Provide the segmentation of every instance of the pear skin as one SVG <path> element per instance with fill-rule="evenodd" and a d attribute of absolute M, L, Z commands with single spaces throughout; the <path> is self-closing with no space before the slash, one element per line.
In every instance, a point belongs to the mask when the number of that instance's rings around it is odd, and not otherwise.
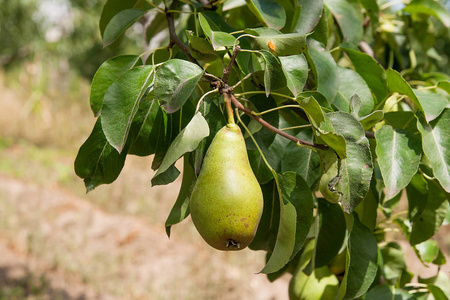
<path fill-rule="evenodd" d="M 199 176 L 193 190 L 190 202 L 190 210 L 193 223 L 204 240 L 215 249 L 228 251 L 241 250 L 247 247 L 253 241 L 263 210 L 263 195 L 259 184 L 251 168 L 248 158 L 244 139 L 240 129 L 236 124 L 228 124 L 218 131 L 206 153 Z"/>

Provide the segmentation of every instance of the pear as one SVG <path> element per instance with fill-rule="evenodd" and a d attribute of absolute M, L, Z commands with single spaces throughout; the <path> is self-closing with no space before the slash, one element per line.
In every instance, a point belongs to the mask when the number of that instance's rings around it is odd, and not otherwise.
<path fill-rule="evenodd" d="M 220 250 L 240 250 L 245 248 L 253 241 L 263 210 L 263 195 L 259 184 L 251 168 L 248 158 L 244 139 L 240 129 L 236 124 L 228 124 L 218 131 L 206 153 L 197 181 L 194 187 L 190 201 L 190 211 L 193 222 L 197 230 L 205 241 L 214 248 Z"/>

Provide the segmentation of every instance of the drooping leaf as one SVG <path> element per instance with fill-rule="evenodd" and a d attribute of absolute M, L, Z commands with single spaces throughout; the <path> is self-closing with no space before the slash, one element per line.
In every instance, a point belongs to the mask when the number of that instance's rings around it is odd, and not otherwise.
<path fill-rule="evenodd" d="M 448 195 L 440 187 L 436 181 L 427 180 L 421 175 L 418 173 L 407 187 L 407 190 L 409 205 L 410 220 L 412 224 L 410 239 L 411 245 L 415 245 L 427 240 L 433 236 L 437 231 L 445 218 L 448 206 Z"/>
<path fill-rule="evenodd" d="M 436 259 L 440 252 L 439 246 L 436 240 L 427 240 L 423 242 L 414 246 L 415 250 L 419 253 L 420 257 L 423 262 L 430 263 L 434 261 Z"/>
<path fill-rule="evenodd" d="M 170 212 L 165 223 L 166 232 L 169 238 L 170 236 L 171 226 L 177 224 L 186 218 L 189 214 L 189 207 L 190 197 L 196 181 L 197 176 L 194 169 L 189 162 L 189 158 L 190 154 L 188 153 L 184 155 L 183 177 L 181 187 L 177 198 L 175 203 Z"/>
<path fill-rule="evenodd" d="M 311 68 L 315 76 L 316 80 L 317 90 L 325 96 L 330 104 L 332 103 L 336 96 L 338 90 L 339 84 L 339 77 L 336 64 L 332 56 L 320 42 L 314 40 L 310 40 L 307 55 L 308 60 L 311 65 Z"/>
<path fill-rule="evenodd" d="M 132 25 L 139 19 L 148 11 L 140 9 L 127 9 L 122 11 L 121 11 L 113 17 L 107 25 L 103 34 L 103 42 L 105 48 L 110 45 Z"/>
<path fill-rule="evenodd" d="M 156 118 L 159 110 L 162 110 L 156 100 L 153 99 L 149 100 L 147 99 L 140 102 L 138 110 L 133 119 L 128 138 L 132 141 L 131 145 L 128 151 L 128 154 L 132 154 L 140 156 L 147 156 L 155 153 L 157 140 L 157 133 Z"/>
<path fill-rule="evenodd" d="M 385 125 L 375 133 L 376 143 L 376 151 L 381 172 L 386 188 L 386 200 L 390 199 L 399 193 L 410 181 L 418 169 L 421 158 L 422 151 L 420 138 L 412 134 L 405 130 L 395 129 L 388 125 Z"/>
<path fill-rule="evenodd" d="M 277 29 L 281 29 L 285 25 L 286 21 L 286 13 L 282 6 L 275 1 L 267 0 L 247 0 L 248 6 L 249 8 L 258 19 L 266 25 L 271 28 Z"/>
<path fill-rule="evenodd" d="M 90 102 L 91 108 L 95 116 L 99 116 L 103 103 L 103 99 L 106 92 L 110 85 L 116 81 L 123 73 L 127 71 L 133 67 L 141 64 L 140 57 L 135 55 L 125 55 L 112 58 L 106 61 L 100 66 L 95 75 L 92 81 L 91 87 L 90 98 Z"/>
<path fill-rule="evenodd" d="M 365 81 L 376 97 L 376 104 L 380 103 L 386 96 L 388 91 L 386 79 L 386 75 L 385 71 L 381 65 L 372 57 L 362 52 L 357 51 L 345 46 L 345 44 L 340 47 L 348 56 L 352 62 L 354 66 L 356 71 Z"/>
<path fill-rule="evenodd" d="M 367 84 L 360 75 L 353 70 L 341 67 L 338 67 L 339 85 L 339 89 L 333 104 L 341 110 L 346 112 L 350 112 L 350 100 L 353 95 L 357 94 L 361 102 L 361 106 L 356 116 L 365 116 L 373 110 L 374 102 L 372 95 Z"/>
<path fill-rule="evenodd" d="M 333 299 L 339 290 L 339 280 L 330 270 L 328 266 L 313 269 L 310 275 L 305 274 L 301 268 L 298 268 L 294 273 L 289 285 L 289 295 L 290 299 Z"/>
<path fill-rule="evenodd" d="M 265 266 L 260 272 L 266 274 L 275 272 L 279 270 L 286 265 L 286 263 L 290 260 L 295 244 L 296 224 L 297 216 L 295 207 L 292 203 L 288 202 L 285 203 L 280 195 L 280 211 L 279 224 L 276 241 L 273 252 Z"/>
<path fill-rule="evenodd" d="M 196 149 L 199 144 L 205 137 L 209 135 L 209 129 L 208 125 L 206 121 L 199 111 L 192 119 L 189 123 L 177 136 L 174 140 L 169 147 L 163 160 L 152 180 L 152 183 L 172 165 L 184 154 L 192 151 Z"/>
<path fill-rule="evenodd" d="M 292 25 L 291 31 L 301 33 L 308 33 L 314 30 L 314 29 L 319 22 L 322 16 L 322 12 L 323 4 L 322 0 L 298 0 L 296 4 L 297 4 L 296 9 L 299 11 L 294 15 L 294 19 Z"/>
<path fill-rule="evenodd" d="M 433 120 L 441 114 L 445 107 L 449 106 L 450 102 L 447 98 L 440 94 L 432 93 L 427 93 L 419 91 L 414 91 L 417 97 L 423 108 L 425 115 L 426 121 L 429 122 Z"/>
<path fill-rule="evenodd" d="M 445 91 L 449 94 L 450 94 L 450 81 L 446 80 L 448 81 L 442 81 L 438 82 L 437 87 Z"/>
<path fill-rule="evenodd" d="M 343 245 L 346 233 L 346 225 L 344 215 L 341 207 L 337 204 L 330 203 L 322 198 L 318 198 L 318 213 L 320 225 L 319 226 L 319 231 L 316 243 L 315 266 L 317 268 L 321 267 L 330 263 L 331 260 L 336 256 Z"/>
<path fill-rule="evenodd" d="M 380 121 L 382 120 L 384 115 L 383 111 L 379 110 L 376 110 L 370 114 L 359 119 L 359 121 L 363 127 L 365 131 L 369 130 L 370 129 L 374 126 Z"/>
<path fill-rule="evenodd" d="M 204 72 L 201 68 L 193 63 L 184 60 L 176 59 L 172 59 L 167 61 L 156 70 L 154 94 L 156 100 L 158 100 L 168 113 L 172 113 L 181 108 L 194 90 L 197 83 L 203 74 Z"/>
<path fill-rule="evenodd" d="M 450 139 L 448 138 L 450 135 L 450 109 L 446 108 L 440 116 L 428 124 L 423 120 L 419 119 L 417 122 L 417 126 L 422 136 L 423 151 L 428 158 L 433 169 L 434 174 L 444 189 L 448 192 L 450 192 Z"/>
<path fill-rule="evenodd" d="M 348 241 L 347 258 L 345 275 L 339 291 L 340 299 L 353 299 L 362 295 L 368 290 L 376 276 L 378 267 L 377 264 L 377 257 L 378 253 L 377 248 L 377 241 L 373 235 L 359 220 L 357 215 L 353 213 L 352 218 L 352 223 L 350 235 Z"/>
<path fill-rule="evenodd" d="M 313 216 L 314 202 L 311 191 L 303 178 L 294 172 L 288 171 L 279 176 L 280 187 L 281 189 L 284 201 L 293 204 L 296 210 L 296 215 L 297 219 L 296 223 L 295 242 L 293 250 L 291 254 L 291 259 L 295 256 L 302 247 L 309 231 L 313 220 Z"/>
<path fill-rule="evenodd" d="M 322 175 L 319 182 L 319 190 L 325 199 L 331 203 L 339 203 L 340 195 L 336 189 L 336 185 L 339 179 L 338 168 L 338 157 L 333 149 L 323 151 L 323 150 L 318 151 L 321 162 Z"/>
<path fill-rule="evenodd" d="M 321 140 L 325 142 L 329 147 L 333 148 L 336 152 L 341 158 L 346 157 L 346 143 L 344 137 L 343 137 L 336 133 L 330 120 L 324 113 L 321 108 L 317 101 L 314 98 L 310 97 L 302 100 L 299 104 L 304 109 L 308 116 L 314 129 L 316 130 L 316 136 Z"/>
<path fill-rule="evenodd" d="M 262 28 L 246 29 L 245 32 L 252 35 L 252 38 L 259 47 L 260 49 L 269 51 L 273 54 L 277 56 L 299 55 L 305 51 L 306 47 L 306 38 L 305 34 L 296 33 L 292 33 L 284 34 L 274 29 L 266 28 Z"/>
<path fill-rule="evenodd" d="M 289 143 L 286 148 L 284 152 L 283 158 L 281 161 L 281 171 L 284 172 L 288 171 L 292 171 L 303 177 L 303 178 L 308 184 L 310 188 L 317 182 L 321 175 L 320 160 L 318 154 L 311 149 L 304 147 L 300 147 L 294 143 Z M 297 137 L 304 140 L 312 141 L 312 135 L 303 134 L 303 132 L 296 136 Z"/>
<path fill-rule="evenodd" d="M 340 195 L 340 201 L 346 213 L 351 213 L 356 206 L 361 202 L 369 190 L 373 169 L 371 154 L 368 140 L 365 136 L 364 130 L 360 123 L 350 114 L 342 112 L 335 112 L 326 114 L 330 119 L 336 133 L 344 137 L 346 144 L 346 149 L 347 157 L 340 160 L 339 179 L 336 185 L 336 189 Z"/>
<path fill-rule="evenodd" d="M 363 15 L 361 11 L 361 7 L 358 1 L 354 0 L 324 0 L 324 4 L 330 9 L 334 16 L 341 30 L 344 37 L 344 42 L 349 42 L 358 45 L 363 36 Z"/>
<path fill-rule="evenodd" d="M 100 30 L 102 37 L 104 36 L 104 32 L 107 26 L 110 22 L 112 18 L 120 12 L 127 9 L 138 9 L 147 10 L 153 8 L 147 1 L 143 0 L 131 0 L 127 1 L 119 0 L 107 0 L 103 7 L 101 15 L 99 24 Z M 152 2 L 157 5 L 162 1 L 158 0 Z"/>
<path fill-rule="evenodd" d="M 85 142 L 80 148 L 75 161 L 75 171 L 78 176 L 84 180 L 87 191 L 88 192 L 92 190 L 99 185 L 112 183 L 119 175 L 124 165 L 126 156 L 126 152 L 119 154 L 108 142 L 102 130 L 101 121 L 101 117 L 99 117 L 96 122 L 92 132 Z"/>
<path fill-rule="evenodd" d="M 265 61 L 264 83 L 265 87 L 266 94 L 267 98 L 271 92 L 277 89 L 285 87 L 287 83 L 281 64 L 278 58 L 276 57 L 268 51 L 263 50 L 259 52 L 263 57 Z"/>
<path fill-rule="evenodd" d="M 115 82 L 107 90 L 104 97 L 102 112 L 102 125 L 103 131 L 108 141 L 118 152 L 122 152 L 130 130 L 134 116 L 138 110 L 140 100 L 141 100 L 150 84 L 153 76 L 153 67 L 147 65 L 133 68 L 126 72 Z"/>
<path fill-rule="evenodd" d="M 308 65 L 305 57 L 302 53 L 302 55 L 294 55 L 282 57 L 279 57 L 282 65 L 282 69 L 286 78 L 287 86 L 294 96 L 297 97 L 300 92 L 302 92 L 304 86 L 306 82 L 308 75 Z"/>
<path fill-rule="evenodd" d="M 171 164 L 164 172 L 160 174 L 156 177 L 153 177 L 151 181 L 152 185 L 153 186 L 162 185 L 166 185 L 175 181 L 178 177 L 180 173 L 180 172 L 175 166 L 175 164 Z"/>
<path fill-rule="evenodd" d="M 389 90 L 391 92 L 397 92 L 404 95 L 408 96 L 413 102 L 416 110 L 421 113 L 423 113 L 423 108 L 419 100 L 408 83 L 407 82 L 398 72 L 392 69 L 388 69 L 386 72 L 387 81 Z"/>

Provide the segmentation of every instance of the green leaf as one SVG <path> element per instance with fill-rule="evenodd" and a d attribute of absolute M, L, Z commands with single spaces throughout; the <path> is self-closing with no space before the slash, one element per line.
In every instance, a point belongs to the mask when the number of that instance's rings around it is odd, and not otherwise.
<path fill-rule="evenodd" d="M 448 138 L 450 135 L 450 109 L 446 108 L 440 116 L 428 124 L 423 120 L 417 120 L 417 126 L 422 136 L 423 151 L 428 158 L 433 169 L 434 174 L 444 189 L 448 192 L 450 192 L 450 139 Z"/>
<path fill-rule="evenodd" d="M 423 113 L 423 108 L 419 100 L 408 83 L 407 82 L 398 72 L 390 68 L 386 71 L 386 74 L 388 86 L 390 92 L 397 92 L 399 93 L 407 96 L 412 100 L 417 111 Z"/>
<path fill-rule="evenodd" d="M 304 55 L 294 55 L 282 57 L 279 57 L 280 61 L 282 65 L 282 69 L 287 81 L 287 86 L 294 96 L 297 97 L 300 92 L 302 92 L 303 88 L 305 85 L 308 75 L 308 66 L 307 61 Z"/>
<path fill-rule="evenodd" d="M 128 9 L 140 9 L 147 10 L 152 8 L 152 6 L 144 0 L 130 0 L 126 1 L 120 0 L 107 0 L 103 7 L 99 23 L 100 31 L 103 38 L 105 30 L 113 17 L 122 11 Z M 152 1 L 154 5 L 158 5 L 161 1 L 157 0 L 156 1 Z"/>
<path fill-rule="evenodd" d="M 378 267 L 377 264 L 377 257 L 378 253 L 377 248 L 377 241 L 371 232 L 359 220 L 357 215 L 353 213 L 353 224 L 348 241 L 347 265 L 343 282 L 341 285 L 340 294 L 341 295 L 340 299 L 354 299 L 364 294 L 368 290 L 376 276 Z"/>
<path fill-rule="evenodd" d="M 344 42 L 349 42 L 358 45 L 363 36 L 363 15 L 361 11 L 361 7 L 357 0 L 324 0 L 324 4 L 330 9 L 338 24 L 344 37 Z"/>
<path fill-rule="evenodd" d="M 275 1 L 269 0 L 246 0 L 249 8 L 257 18 L 267 26 L 271 28 L 278 29 L 283 28 L 286 22 L 286 13 L 282 6 Z"/>
<path fill-rule="evenodd" d="M 245 32 L 252 35 L 251 36 L 260 49 L 269 51 L 273 54 L 277 56 L 281 56 L 296 55 L 300 54 L 305 51 L 306 47 L 306 38 L 305 34 L 296 33 L 292 33 L 284 34 L 276 30 L 268 28 L 255 28 L 253 29 L 246 29 Z"/>
<path fill-rule="evenodd" d="M 338 157 L 335 151 L 330 149 L 325 151 L 322 150 L 318 151 L 321 162 L 322 174 L 319 184 L 319 190 L 325 199 L 331 203 L 338 203 L 340 196 L 338 192 L 335 187 L 339 179 L 338 168 Z"/>
<path fill-rule="evenodd" d="M 387 124 L 375 133 L 376 143 L 376 151 L 381 172 L 386 189 L 386 200 L 392 198 L 400 192 L 403 188 L 407 186 L 413 176 L 417 172 L 421 158 L 422 151 L 420 138 L 404 130 L 399 129 L 395 129 Z"/>
<path fill-rule="evenodd" d="M 172 113 L 180 109 L 194 90 L 199 80 L 202 76 L 204 72 L 200 67 L 193 63 L 184 60 L 176 59 L 172 59 L 167 61 L 157 69 L 155 79 L 155 88 L 154 93 L 155 97 L 161 104 L 168 113 Z"/>
<path fill-rule="evenodd" d="M 92 81 L 90 95 L 90 102 L 91 108 L 95 116 L 99 116 L 103 103 L 103 99 L 106 92 L 110 85 L 114 83 L 122 74 L 130 69 L 136 65 L 141 65 L 140 57 L 135 55 L 124 55 L 112 58 L 106 61 L 100 66 L 95 75 Z"/>
<path fill-rule="evenodd" d="M 418 282 L 420 283 L 424 283 L 429 285 L 433 285 L 440 288 L 444 293 L 446 295 L 447 299 L 450 299 L 450 291 L 448 288 L 450 285 L 450 279 L 448 275 L 445 271 L 441 269 L 436 276 L 434 276 L 430 278 L 424 278 L 418 277 Z"/>
<path fill-rule="evenodd" d="M 439 254 L 440 250 L 437 241 L 433 240 L 427 240 L 423 242 L 414 246 L 415 249 L 419 254 L 422 261 L 429 263 L 433 262 L 437 257 Z"/>
<path fill-rule="evenodd" d="M 133 119 L 129 134 L 128 139 L 132 141 L 131 145 L 128 151 L 128 154 L 132 154 L 140 156 L 147 156 L 155 153 L 158 133 L 157 132 L 159 128 L 156 123 L 157 114 L 161 109 L 158 103 L 154 99 L 150 100 L 147 99 L 140 102 L 138 110 Z"/>
<path fill-rule="evenodd" d="M 85 185 L 88 192 L 92 190 L 99 185 L 112 183 L 119 175 L 124 165 L 126 156 L 126 152 L 119 154 L 108 142 L 102 130 L 101 123 L 101 117 L 99 117 L 96 122 L 92 132 L 85 142 L 80 148 L 75 161 L 75 172 L 80 178 L 84 179 Z"/>
<path fill-rule="evenodd" d="M 386 75 L 385 71 L 381 65 L 372 57 L 362 52 L 356 51 L 345 46 L 345 44 L 340 47 L 348 56 L 352 62 L 354 66 L 357 73 L 364 79 L 371 90 L 376 97 L 376 104 L 380 103 L 384 99 L 388 92 L 386 79 Z"/>
<path fill-rule="evenodd" d="M 305 34 L 313 31 L 316 26 L 319 22 L 322 16 L 322 12 L 323 4 L 322 0 L 297 0 L 296 6 L 299 12 L 300 13 L 296 13 L 297 17 L 294 16 L 294 19 L 292 25 L 291 31 Z"/>
<path fill-rule="evenodd" d="M 353 70 L 341 67 L 338 67 L 339 85 L 339 89 L 335 99 L 333 103 L 338 109 L 346 112 L 350 112 L 350 100 L 356 93 L 361 101 L 361 107 L 357 116 L 364 116 L 372 112 L 374 105 L 374 101 L 371 93 L 368 86 L 362 77 L 357 73 Z"/>
<path fill-rule="evenodd" d="M 292 259 L 302 248 L 311 226 L 313 219 L 314 202 L 311 191 L 303 178 L 295 173 L 289 171 L 279 175 L 279 181 L 284 201 L 292 203 L 296 210 L 297 222 L 295 236 L 295 244 L 290 259 Z"/>
<path fill-rule="evenodd" d="M 295 207 L 291 202 L 284 203 L 284 202 L 280 195 L 280 218 L 276 241 L 275 246 L 273 252 L 265 266 L 260 272 L 266 274 L 275 272 L 281 269 L 290 259 L 295 246 L 296 224 L 297 216 Z"/>
<path fill-rule="evenodd" d="M 271 92 L 277 89 L 285 87 L 287 83 L 281 64 L 278 58 L 269 52 L 263 50 L 259 52 L 263 57 L 265 61 L 264 84 L 265 85 L 266 97 L 268 97 Z"/>
<path fill-rule="evenodd" d="M 414 91 L 414 92 L 422 106 L 425 114 L 426 121 L 429 122 L 433 120 L 441 114 L 445 107 L 449 106 L 449 100 L 441 94 L 421 92 L 419 91 Z"/>
<path fill-rule="evenodd" d="M 387 284 L 382 284 L 374 287 L 370 289 L 363 299 L 368 300 L 372 300 L 391 299 L 397 299 L 394 296 L 391 286 Z"/>
<path fill-rule="evenodd" d="M 379 8 L 376 0 L 359 0 L 360 4 L 364 7 L 370 19 L 373 33 L 376 34 L 376 30 L 379 26 Z"/>
<path fill-rule="evenodd" d="M 174 140 L 169 147 L 159 168 L 157 172 L 152 179 L 152 183 L 172 165 L 184 154 L 188 152 L 194 151 L 202 140 L 209 135 L 209 128 L 207 123 L 205 119 L 199 111 L 192 119 L 189 123 L 177 136 Z"/>
<path fill-rule="evenodd" d="M 338 254 L 344 242 L 346 234 L 346 227 L 345 218 L 341 207 L 337 204 L 330 203 L 322 198 L 318 198 L 318 213 L 320 225 L 319 226 L 319 231 L 316 243 L 315 268 L 319 268 L 330 263 L 333 258 Z"/>
<path fill-rule="evenodd" d="M 304 147 L 300 147 L 294 143 L 289 143 L 286 147 L 283 157 L 281 161 L 281 171 L 284 172 L 288 171 L 292 171 L 296 173 L 301 176 L 308 184 L 310 188 L 317 182 L 321 175 L 321 170 L 320 159 L 317 153 L 311 149 Z M 295 137 L 305 140 L 312 141 L 312 136 L 308 136 L 302 132 Z"/>
<path fill-rule="evenodd" d="M 433 16 L 437 18 L 448 28 L 450 27 L 450 14 L 446 8 L 443 4 L 437 1 L 429 0 L 414 0 L 402 9 L 405 11 L 414 14 L 424 14 Z"/>
<path fill-rule="evenodd" d="M 393 285 L 395 285 L 401 277 L 404 270 L 406 270 L 406 264 L 404 259 L 405 255 L 401 247 L 398 243 L 394 242 L 390 242 L 380 250 L 383 258 L 383 262 L 382 269 L 384 278 Z"/>
<path fill-rule="evenodd" d="M 346 157 L 346 143 L 344 138 L 340 135 L 336 134 L 332 124 L 329 118 L 325 115 L 317 101 L 314 98 L 310 97 L 304 99 L 299 103 L 301 108 L 303 108 L 307 114 L 309 119 L 315 130 L 318 137 L 326 143 L 329 147 L 333 148 L 340 157 Z"/>
<path fill-rule="evenodd" d="M 132 25 L 147 12 L 146 10 L 136 9 L 127 9 L 120 12 L 113 17 L 108 24 L 105 29 L 103 36 L 103 42 L 105 48 L 110 45 Z"/>
<path fill-rule="evenodd" d="M 440 81 L 439 83 L 438 81 L 437 87 L 445 91 L 449 94 L 450 94 L 450 81 Z"/>
<path fill-rule="evenodd" d="M 124 148 L 133 119 L 138 110 L 139 104 L 151 82 L 153 74 L 153 66 L 138 66 L 126 72 L 115 82 L 107 90 L 104 97 L 102 112 L 102 127 L 105 135 L 109 143 L 120 153 Z"/>
<path fill-rule="evenodd" d="M 166 171 L 158 175 L 157 177 L 153 177 L 151 181 L 152 185 L 153 186 L 162 185 L 166 185 L 176 180 L 180 173 L 180 171 L 176 168 L 174 164 L 168 167 Z"/>
<path fill-rule="evenodd" d="M 297 268 L 293 275 L 289 285 L 289 299 L 333 299 L 339 290 L 339 280 L 330 270 L 328 266 L 323 266 L 323 267 L 314 269 L 310 275 L 304 273 L 301 268 Z"/>
<path fill-rule="evenodd" d="M 351 213 L 354 209 L 363 199 L 369 190 L 373 169 L 371 154 L 368 140 L 365 136 L 364 130 L 360 123 L 350 114 L 342 112 L 327 113 L 335 130 L 336 134 L 343 136 L 346 142 L 346 149 L 347 157 L 340 160 L 339 179 L 336 185 L 336 189 L 340 195 L 340 201 L 346 213 Z"/>
<path fill-rule="evenodd" d="M 437 231 L 445 218 L 448 206 L 448 196 L 441 188 L 438 183 L 434 180 L 433 181 L 424 179 L 422 175 L 418 174 L 414 178 L 406 188 L 407 192 L 410 212 L 410 221 L 412 224 L 411 233 L 409 238 L 411 245 L 416 245 L 431 238 Z"/>
<path fill-rule="evenodd" d="M 324 45 L 314 40 L 310 40 L 307 55 L 308 60 L 311 65 L 312 70 L 316 79 L 317 90 L 325 96 L 330 104 L 332 103 L 336 96 L 339 86 L 339 77 L 336 64 L 332 56 L 326 49 Z"/>
<path fill-rule="evenodd" d="M 370 114 L 359 119 L 359 121 L 363 127 L 365 131 L 369 130 L 370 129 L 383 119 L 384 115 L 383 111 L 379 110 L 376 110 Z"/>
<path fill-rule="evenodd" d="M 190 213 L 189 206 L 191 194 L 196 182 L 197 177 L 194 169 L 191 165 L 189 161 L 189 153 L 184 155 L 183 177 L 181 187 L 177 198 L 175 203 L 170 212 L 165 223 L 166 232 L 169 238 L 170 236 L 171 226 L 179 223 L 187 217 Z"/>

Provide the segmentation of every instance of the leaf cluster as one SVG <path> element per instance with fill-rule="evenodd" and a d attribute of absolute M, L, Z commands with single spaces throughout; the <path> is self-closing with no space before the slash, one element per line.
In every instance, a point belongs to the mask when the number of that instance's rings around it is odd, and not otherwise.
<path fill-rule="evenodd" d="M 215 134 L 226 123 L 225 102 L 230 101 L 235 105 L 237 117 L 245 135 L 250 163 L 264 193 L 264 212 L 251 249 L 267 251 L 267 262 L 262 271 L 273 281 L 285 272 L 291 272 L 290 296 L 294 299 L 332 298 L 343 299 L 427 298 L 448 299 L 448 278 L 440 272 L 428 279 L 419 278 L 420 284 L 411 284 L 413 274 L 408 271 L 402 249 L 388 232 L 401 231 L 423 264 L 444 265 L 446 260 L 433 237 L 447 216 L 450 187 L 450 75 L 438 72 L 440 55 L 433 42 L 438 38 L 437 26 L 448 31 L 450 15 L 443 5 L 431 0 L 415 0 L 400 8 L 373 0 L 185 1 L 127 1 L 107 0 L 101 16 L 100 27 L 105 47 L 119 39 L 130 26 L 143 18 L 147 18 L 145 34 L 150 50 L 138 55 L 119 56 L 105 62 L 98 70 L 92 82 L 90 104 L 97 121 L 92 133 L 80 149 L 75 164 L 75 171 L 85 182 L 88 191 L 100 185 L 112 183 L 120 173 L 127 155 L 154 155 L 152 169 L 157 170 L 152 185 L 169 184 L 180 175 L 174 163 L 183 157 L 184 164 L 181 190 L 166 223 L 167 232 L 189 215 L 189 199 L 207 148 Z"/>

